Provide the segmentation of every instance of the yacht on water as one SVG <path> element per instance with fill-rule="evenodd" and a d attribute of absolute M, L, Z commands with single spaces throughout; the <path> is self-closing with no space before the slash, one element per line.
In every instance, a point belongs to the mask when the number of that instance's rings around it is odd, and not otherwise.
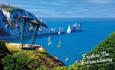
<path fill-rule="evenodd" d="M 48 38 L 48 45 L 49 47 L 52 43 L 50 35 Z"/>
<path fill-rule="evenodd" d="M 66 57 L 65 62 L 68 62 L 70 60 L 68 59 L 70 58 Z"/>
<path fill-rule="evenodd" d="M 52 32 L 56 32 L 56 28 L 52 28 L 50 29 Z"/>
<path fill-rule="evenodd" d="M 60 48 L 61 47 L 61 43 L 62 43 L 61 39 L 59 37 L 59 40 L 57 44 L 57 48 Z"/>
<path fill-rule="evenodd" d="M 64 33 L 64 31 L 62 27 L 59 27 L 59 31 L 57 32 L 58 34 L 59 35 Z"/>
<path fill-rule="evenodd" d="M 59 28 L 58 35 L 62 34 L 61 33 L 60 26 Z"/>

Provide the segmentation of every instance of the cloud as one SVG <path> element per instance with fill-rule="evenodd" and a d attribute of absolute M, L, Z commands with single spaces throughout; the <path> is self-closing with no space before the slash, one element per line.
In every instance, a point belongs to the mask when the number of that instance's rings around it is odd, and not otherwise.
<path fill-rule="evenodd" d="M 81 0 L 46 0 L 48 1 L 44 0 L 34 0 L 36 1 L 30 0 L 26 1 L 22 0 L 1 0 L 0 1 L 1 4 L 1 1 L 4 1 L 5 4 L 10 4 L 10 5 L 25 9 L 26 10 L 31 12 L 37 16 L 40 17 L 81 17 L 79 16 L 84 17 L 82 16 L 87 17 L 108 17 L 108 15 L 115 17 L 115 15 L 111 14 L 111 12 L 115 12 L 115 0 L 83 0 L 85 1 Z"/>
<path fill-rule="evenodd" d="M 112 3 L 114 1 L 112 0 L 89 0 L 90 3 L 101 4 L 105 4 Z"/>
<path fill-rule="evenodd" d="M 3 4 L 5 2 L 2 0 L 0 0 L 0 4 Z"/>

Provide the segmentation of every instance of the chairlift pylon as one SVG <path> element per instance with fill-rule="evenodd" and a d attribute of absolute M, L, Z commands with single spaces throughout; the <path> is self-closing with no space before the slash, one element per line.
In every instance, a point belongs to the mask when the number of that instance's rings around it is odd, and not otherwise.
<path fill-rule="evenodd" d="M 47 24 L 46 26 L 43 22 L 40 22 L 40 21 L 26 16 L 22 16 L 23 21 L 21 31 L 21 35 L 22 47 L 23 49 L 24 43 L 24 29 L 25 31 L 24 27 L 26 26 L 26 22 L 27 22 L 33 25 L 34 27 L 35 25 L 34 31 L 32 36 L 32 40 L 30 48 L 31 46 L 31 49 L 34 43 L 35 45 L 37 31 L 39 30 L 40 26 L 42 26 L 46 28 L 47 28 Z"/>

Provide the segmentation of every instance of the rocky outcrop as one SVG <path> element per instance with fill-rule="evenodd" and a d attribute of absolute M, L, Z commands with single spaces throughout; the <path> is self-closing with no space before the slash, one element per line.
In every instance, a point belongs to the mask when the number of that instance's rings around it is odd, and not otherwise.
<path fill-rule="evenodd" d="M 13 7 L 9 5 L 0 5 L 0 35 L 8 34 L 12 36 L 14 36 L 18 38 L 20 35 L 22 31 L 21 30 L 25 31 L 24 32 L 24 37 L 32 36 L 33 32 L 35 30 L 36 24 L 38 26 L 39 24 L 39 28 L 46 27 L 47 27 L 45 24 L 38 19 L 37 18 L 36 16 L 29 12 L 23 9 L 15 7 Z"/>

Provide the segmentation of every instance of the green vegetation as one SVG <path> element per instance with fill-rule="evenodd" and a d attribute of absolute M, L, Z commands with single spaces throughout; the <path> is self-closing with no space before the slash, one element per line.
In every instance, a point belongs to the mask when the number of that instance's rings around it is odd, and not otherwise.
<path fill-rule="evenodd" d="M 4 70 L 38 70 L 42 69 L 40 70 L 47 69 L 52 69 L 58 67 L 59 67 L 59 68 L 64 66 L 64 65 L 60 60 L 56 59 L 48 54 L 44 49 L 42 50 L 37 49 L 39 50 L 22 50 L 18 47 L 21 45 L 17 44 L 2 42 L 0 42 L 0 47 L 1 45 L 0 49 L 2 52 L 0 54 L 1 61 L 0 62 L 0 66 L 3 67 Z M 14 47 L 16 48 L 13 48 Z M 14 49 L 11 49 L 12 48 Z"/>
<path fill-rule="evenodd" d="M 6 56 L 2 61 L 3 61 L 4 70 L 15 70 L 13 69 L 22 70 L 29 70 L 29 68 L 27 64 L 27 63 L 29 60 L 30 59 L 26 56 L 22 54 L 16 53 L 18 54 L 10 55 Z"/>
<path fill-rule="evenodd" d="M 42 69 L 40 70 L 47 69 L 51 69 L 56 67 L 60 67 L 59 68 L 64 66 L 63 63 L 62 63 L 58 60 L 55 59 L 46 53 L 41 52 L 43 53 L 36 51 L 28 51 L 22 50 L 24 51 L 21 51 L 12 55 L 7 55 L 2 61 L 4 68 L 4 70 L 12 70 L 16 69 L 19 70 L 17 69 L 22 70 L 37 70 Z"/>
<path fill-rule="evenodd" d="M 86 53 L 86 57 L 79 62 L 78 64 L 74 64 L 76 68 L 76 70 L 115 70 L 115 32 L 113 33 L 108 37 L 110 38 L 108 38 L 102 42 L 95 48 L 90 52 L 87 54 Z M 86 62 L 89 61 L 89 63 L 88 64 L 84 64 L 83 66 L 82 62 Z M 89 57 L 87 59 L 87 56 L 91 56 Z"/>

